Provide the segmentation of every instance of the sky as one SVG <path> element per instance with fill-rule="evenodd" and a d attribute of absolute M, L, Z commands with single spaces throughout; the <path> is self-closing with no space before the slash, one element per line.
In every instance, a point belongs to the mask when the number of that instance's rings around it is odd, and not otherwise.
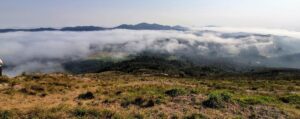
<path fill-rule="evenodd" d="M 114 26 L 125 23 L 130 24 L 134 24 L 142 22 L 155 23 L 170 25 L 199 26 L 213 25 L 218 26 L 241 27 L 256 27 L 273 28 L 286 29 L 300 31 L 300 0 L 0 0 L 0 28 L 27 27 L 58 27 L 83 25 Z"/>

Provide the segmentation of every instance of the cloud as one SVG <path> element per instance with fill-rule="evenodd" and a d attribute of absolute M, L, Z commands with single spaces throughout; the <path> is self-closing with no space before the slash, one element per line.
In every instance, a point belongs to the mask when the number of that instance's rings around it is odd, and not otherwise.
<path fill-rule="evenodd" d="M 273 29 L 263 28 L 247 27 L 195 27 L 191 29 L 199 31 L 206 30 L 208 30 L 222 32 L 224 33 L 225 32 L 229 33 L 236 32 L 254 33 L 257 34 L 268 34 L 280 36 L 285 36 L 297 38 L 300 38 L 300 32 L 296 31 L 294 31 L 283 29 Z"/>
<path fill-rule="evenodd" d="M 293 54 L 300 53 L 300 41 L 295 32 L 278 33 L 273 31 L 254 31 L 258 34 L 253 34 L 254 30 L 250 29 L 235 29 L 236 31 L 209 29 L 215 32 L 205 30 L 181 31 L 150 31 L 144 30 L 140 31 L 130 30 L 114 30 L 91 32 L 20 32 L 4 33 L 0 34 L 0 56 L 8 67 L 5 73 L 11 75 L 16 75 L 25 72 L 49 72 L 64 71 L 60 63 L 75 60 L 85 59 L 95 54 L 103 52 L 110 52 L 115 53 L 116 57 L 127 56 L 123 54 L 136 54 L 148 50 L 156 52 L 161 52 L 170 53 L 175 55 L 189 57 L 200 62 L 202 58 L 213 58 L 217 59 L 224 58 L 232 58 L 249 59 L 241 62 L 249 62 L 249 60 L 256 62 L 262 57 L 270 58 L 283 56 Z M 273 32 L 276 35 L 262 35 L 264 34 Z M 291 37 L 276 36 L 284 34 Z M 243 34 L 239 32 L 247 32 Z"/>

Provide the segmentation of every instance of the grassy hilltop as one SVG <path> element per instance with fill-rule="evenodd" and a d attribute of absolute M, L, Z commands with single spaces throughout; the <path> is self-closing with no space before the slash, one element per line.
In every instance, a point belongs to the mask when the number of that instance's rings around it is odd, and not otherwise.
<path fill-rule="evenodd" d="M 65 69 L 71 73 L 33 74 L 23 74 L 14 78 L 0 77 L 0 118 L 6 119 L 11 118 L 36 118 L 47 119 L 70 118 L 82 118 L 86 119 L 101 118 L 108 119 L 112 118 L 117 119 L 151 119 L 155 118 L 160 119 L 208 119 L 221 118 L 244 119 L 248 118 L 252 119 L 261 118 L 271 119 L 275 118 L 280 119 L 296 119 L 300 117 L 300 71 L 295 69 L 269 68 L 258 68 L 237 70 L 229 65 L 200 65 L 184 60 L 178 60 L 171 56 L 164 56 L 165 58 L 143 55 L 134 58 L 130 57 L 125 60 L 120 59 L 114 60 L 103 58 L 106 60 L 92 59 L 81 61 L 68 62 L 64 64 Z"/>
<path fill-rule="evenodd" d="M 300 80 L 292 79 L 278 79 L 274 80 L 257 77 L 247 76 L 206 76 L 199 78 L 182 78 L 159 75 L 143 74 L 132 74 L 117 72 L 105 72 L 101 73 L 76 75 L 64 74 L 42 74 L 28 75 L 24 74 L 14 78 L 1 77 L 0 82 L 0 118 L 51 118 L 55 119 L 60 118 L 133 118 L 163 118 L 169 118 L 173 119 L 180 118 L 187 119 L 204 118 L 233 118 L 237 119 L 244 118 L 296 118 L 300 117 Z"/>

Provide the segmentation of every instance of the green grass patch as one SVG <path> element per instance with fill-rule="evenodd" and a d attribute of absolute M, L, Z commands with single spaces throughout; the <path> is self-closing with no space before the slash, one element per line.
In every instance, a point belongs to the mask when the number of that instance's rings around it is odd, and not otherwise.
<path fill-rule="evenodd" d="M 300 105 L 300 95 L 293 94 L 295 95 L 290 95 L 284 96 L 279 98 L 282 102 L 287 103 Z"/>
<path fill-rule="evenodd" d="M 226 104 L 227 103 L 232 102 L 232 94 L 230 92 L 226 91 L 213 91 L 215 92 L 211 92 L 208 96 L 208 99 L 207 100 L 203 102 L 203 104 L 205 107 L 214 108 L 224 108 Z"/>
<path fill-rule="evenodd" d="M 172 89 L 165 91 L 165 94 L 171 97 L 175 97 L 186 94 L 187 93 L 186 90 L 179 88 L 175 88 L 177 89 Z"/>
<path fill-rule="evenodd" d="M 242 104 L 251 105 L 265 104 L 278 102 L 275 98 L 268 96 L 244 96 L 236 100 Z"/>
<path fill-rule="evenodd" d="M 92 109 L 88 109 L 81 107 L 76 107 L 78 108 L 74 109 L 72 113 L 75 117 L 80 118 L 96 118 L 111 119 L 119 119 L 120 117 L 119 115 L 109 110 L 102 110 Z"/>

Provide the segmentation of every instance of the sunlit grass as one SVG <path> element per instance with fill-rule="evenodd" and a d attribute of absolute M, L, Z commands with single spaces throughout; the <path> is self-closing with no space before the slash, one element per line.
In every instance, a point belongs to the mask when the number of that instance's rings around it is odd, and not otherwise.
<path fill-rule="evenodd" d="M 151 76 L 135 75 L 118 72 L 105 72 L 100 74 L 87 74 L 79 75 L 57 74 L 48 74 L 22 75 L 14 78 L 0 77 L 0 114 L 1 118 L 12 118 L 16 117 L 27 118 L 125 118 L 169 118 L 173 117 L 184 118 L 212 118 L 221 116 L 225 114 L 229 118 L 247 118 L 252 115 L 259 116 L 258 110 L 271 110 L 265 112 L 265 116 L 271 116 L 294 117 L 300 117 L 299 108 L 300 80 L 288 80 L 282 79 L 278 80 L 252 79 L 246 76 L 218 77 L 186 78 L 181 78 L 162 76 Z M 256 111 L 251 109 L 256 107 Z"/>

